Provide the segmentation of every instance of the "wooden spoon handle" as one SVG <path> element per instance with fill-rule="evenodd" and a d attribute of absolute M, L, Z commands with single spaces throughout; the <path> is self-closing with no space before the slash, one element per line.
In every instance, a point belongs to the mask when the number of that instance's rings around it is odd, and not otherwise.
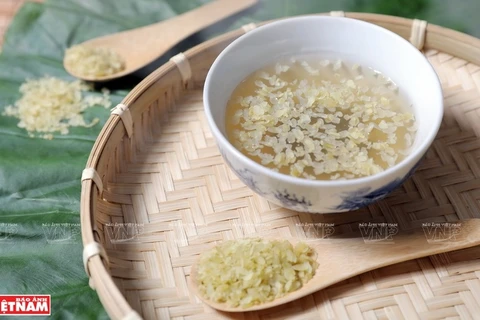
<path fill-rule="evenodd" d="M 391 227 L 387 224 L 368 225 L 360 226 L 362 238 L 334 239 L 328 243 L 318 242 L 312 245 L 319 254 L 319 263 L 328 270 L 335 270 L 331 275 L 331 281 L 323 278 L 317 289 L 356 275 L 385 266 L 432 255 L 480 245 L 480 219 L 445 223 L 427 223 L 420 228 L 410 232 L 399 233 L 397 227 Z M 328 256 L 321 253 L 328 252 Z"/>
<path fill-rule="evenodd" d="M 207 27 L 247 8 L 255 4 L 259 0 L 218 0 L 211 2 L 173 18 L 160 22 L 147 27 L 145 28 L 157 29 L 161 29 L 161 34 L 158 34 L 159 38 L 166 45 L 169 43 L 177 43 L 179 39 L 183 39 Z"/>
<path fill-rule="evenodd" d="M 399 233 L 395 226 L 391 227 L 387 224 L 370 225 L 360 226 L 362 236 L 358 238 L 319 240 L 309 243 L 317 252 L 319 265 L 316 275 L 300 289 L 274 301 L 252 307 L 248 311 L 264 309 L 292 301 L 354 276 L 382 267 L 418 258 L 480 245 L 480 219 L 465 221 L 425 225 L 410 232 Z M 215 307 L 227 311 L 242 311 L 241 308 L 229 308 L 216 304 Z"/>

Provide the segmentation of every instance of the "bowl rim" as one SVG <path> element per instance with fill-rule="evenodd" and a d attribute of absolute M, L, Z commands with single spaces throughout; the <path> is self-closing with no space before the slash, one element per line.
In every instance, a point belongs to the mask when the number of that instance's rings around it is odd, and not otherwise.
<path fill-rule="evenodd" d="M 406 39 L 387 29 L 369 22 L 346 17 L 307 15 L 287 18 L 268 23 L 250 31 L 231 42 L 217 57 L 211 66 L 205 80 L 203 93 L 204 109 L 209 126 L 220 148 L 223 146 L 228 149 L 240 161 L 245 165 L 252 168 L 256 172 L 271 178 L 299 186 L 314 187 L 339 187 L 364 185 L 381 180 L 392 175 L 396 172 L 412 168 L 424 155 L 433 142 L 440 128 L 444 112 L 443 93 L 440 80 L 435 70 L 426 57 Z M 220 130 L 215 121 L 209 104 L 210 98 L 210 92 L 209 87 L 218 65 L 222 63 L 223 58 L 248 38 L 270 29 L 276 28 L 285 24 L 296 23 L 305 20 L 337 20 L 346 23 L 363 25 L 367 26 L 376 32 L 382 32 L 396 39 L 401 45 L 408 46 L 410 50 L 414 50 L 413 54 L 419 57 L 420 60 L 424 62 L 436 90 L 436 94 L 432 95 L 432 104 L 436 105 L 437 112 L 432 115 L 429 122 L 431 128 L 422 143 L 397 164 L 379 173 L 363 177 L 343 180 L 311 180 L 273 171 L 273 170 L 262 165 L 247 157 L 234 146 Z"/>

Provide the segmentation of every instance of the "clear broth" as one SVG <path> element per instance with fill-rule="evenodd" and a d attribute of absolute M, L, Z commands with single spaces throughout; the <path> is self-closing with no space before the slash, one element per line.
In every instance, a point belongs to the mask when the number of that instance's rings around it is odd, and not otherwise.
<path fill-rule="evenodd" d="M 415 133 L 415 119 L 403 121 L 401 126 L 397 123 L 395 133 L 386 133 L 378 128 L 382 121 L 388 125 L 394 123 L 392 113 L 411 115 L 412 110 L 406 98 L 401 95 L 395 83 L 377 71 L 365 66 L 359 66 L 347 61 L 327 60 L 317 56 L 302 56 L 304 57 L 285 58 L 252 73 L 235 88 L 227 104 L 226 119 L 226 133 L 230 142 L 249 158 L 278 172 L 310 179 L 319 179 L 323 180 L 356 178 L 376 173 L 394 165 L 401 161 L 408 153 L 409 148 L 413 142 Z M 370 104 L 381 104 L 388 100 L 387 111 L 380 111 L 377 119 L 372 118 L 363 124 L 372 123 L 376 126 L 368 134 L 368 141 L 356 144 L 355 148 L 363 149 L 373 161 L 375 167 L 369 174 L 356 173 L 346 170 L 315 170 L 323 160 L 313 160 L 314 166 L 306 165 L 301 173 L 292 169 L 296 162 L 301 161 L 305 156 L 295 156 L 296 161 L 284 164 L 265 161 L 266 156 L 269 160 L 278 154 L 273 147 L 261 143 L 254 151 L 238 138 L 241 132 L 256 131 L 244 129 L 246 118 L 239 116 L 259 102 L 245 103 L 245 97 L 257 98 L 262 94 L 269 107 L 263 116 L 275 114 L 280 104 L 278 97 L 287 97 L 278 94 L 290 91 L 290 109 L 302 110 L 302 106 L 307 112 L 340 118 L 338 123 L 327 123 L 334 126 L 337 133 L 359 126 L 350 118 Z M 305 102 L 307 94 L 297 94 L 301 88 L 302 81 L 314 90 L 321 89 L 319 95 L 312 95 L 315 99 L 308 112 L 309 101 Z M 325 129 L 313 132 L 301 129 L 305 137 L 310 137 L 314 141 L 325 140 Z M 259 80 L 265 87 L 274 87 L 275 79 L 287 84 L 267 96 L 259 85 Z M 337 103 L 333 96 L 339 97 L 337 91 L 327 91 L 331 87 L 353 91 L 353 97 L 345 94 L 346 99 L 338 98 L 344 103 Z M 389 153 L 370 147 L 374 143 L 388 142 Z M 292 150 L 302 147 L 308 153 L 300 138 L 288 144 Z M 348 141 L 357 141 L 349 137 L 338 139 L 336 147 L 342 148 L 342 144 L 352 146 Z M 296 121 L 284 132 L 298 128 L 299 117 L 298 113 L 290 118 Z M 320 149 L 317 144 L 316 154 L 323 153 L 320 158 L 331 153 L 327 148 Z M 262 133 L 262 141 L 267 137 L 274 137 L 279 135 L 268 131 Z M 317 122 L 321 116 L 311 116 L 310 124 Z M 332 158 L 345 162 L 344 156 L 338 154 Z M 309 157 L 316 159 L 315 152 L 311 152 Z M 351 153 L 354 159 L 358 153 Z M 328 118 L 322 118 L 326 124 Z M 278 127 L 284 123 L 275 123 Z M 394 143 L 392 135 L 396 136 Z M 355 88 L 351 89 L 352 82 Z"/>

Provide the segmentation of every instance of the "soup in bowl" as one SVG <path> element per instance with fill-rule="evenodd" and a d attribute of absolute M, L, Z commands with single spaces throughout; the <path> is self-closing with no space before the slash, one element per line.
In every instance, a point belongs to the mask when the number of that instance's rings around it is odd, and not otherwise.
<path fill-rule="evenodd" d="M 293 210 L 314 213 L 328 213 L 358 209 L 384 197 L 400 185 L 413 173 L 437 134 L 443 115 L 443 100 L 441 86 L 436 73 L 426 58 L 410 43 L 394 33 L 370 23 L 342 17 L 304 16 L 277 21 L 258 28 L 235 40 L 217 57 L 207 76 L 204 89 L 204 103 L 207 120 L 225 161 L 241 180 L 256 193 L 279 205 Z"/>

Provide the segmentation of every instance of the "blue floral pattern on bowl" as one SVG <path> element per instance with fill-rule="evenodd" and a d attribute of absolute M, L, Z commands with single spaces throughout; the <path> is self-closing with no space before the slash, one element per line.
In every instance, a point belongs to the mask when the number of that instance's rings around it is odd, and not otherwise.
<path fill-rule="evenodd" d="M 231 168 L 240 179 L 246 185 L 252 190 L 258 194 L 266 198 L 275 199 L 284 207 L 294 210 L 305 211 L 312 205 L 311 202 L 304 197 L 301 198 L 296 195 L 291 193 L 286 189 L 283 191 L 279 191 L 269 192 L 262 189 L 259 184 L 255 178 L 255 174 L 250 170 L 246 168 L 238 169 L 234 169 L 234 167 L 228 158 L 225 153 L 219 150 L 228 166 Z"/>
<path fill-rule="evenodd" d="M 311 200 L 303 196 L 298 196 L 295 191 L 287 188 L 280 188 L 272 189 L 267 185 L 263 185 L 259 183 L 255 173 L 249 169 L 244 167 L 239 169 L 234 166 L 224 152 L 220 148 L 220 152 L 227 164 L 240 179 L 247 186 L 256 193 L 281 206 L 292 210 L 304 212 L 316 212 Z M 404 177 L 398 178 L 379 188 L 372 190 L 372 187 L 366 187 L 353 191 L 338 194 L 334 194 L 334 198 L 340 197 L 341 203 L 329 208 L 327 212 L 335 212 L 356 210 L 371 204 L 386 197 L 387 195 L 400 186 L 413 174 L 422 161 L 420 159 Z"/>
<path fill-rule="evenodd" d="M 359 209 L 365 207 L 377 201 L 382 199 L 394 190 L 403 184 L 414 172 L 421 162 L 420 160 L 403 178 L 398 178 L 392 181 L 386 185 L 381 187 L 375 190 L 371 191 L 372 187 L 364 188 L 352 192 L 344 193 L 341 197 L 343 200 L 341 204 L 331 209 L 333 210 L 346 211 Z"/>
<path fill-rule="evenodd" d="M 244 183 L 251 189 L 258 194 L 262 196 L 267 196 L 268 192 L 266 192 L 260 188 L 258 182 L 254 179 L 254 174 L 248 169 L 245 168 L 237 171 L 235 171 L 237 175 L 242 181 Z"/>
<path fill-rule="evenodd" d="M 230 168 L 240 179 L 246 185 L 255 192 L 263 196 L 267 196 L 268 192 L 265 191 L 260 188 L 258 183 L 256 179 L 254 177 L 254 173 L 250 170 L 246 168 L 241 168 L 243 169 L 236 170 L 222 149 L 220 149 L 220 152 L 224 160 Z"/>
<path fill-rule="evenodd" d="M 311 207 L 312 203 L 304 197 L 300 198 L 296 195 L 294 194 L 290 194 L 286 189 L 282 192 L 283 191 L 277 191 L 274 193 L 274 197 L 285 207 L 293 210 L 304 211 L 308 211 L 308 208 Z"/>

